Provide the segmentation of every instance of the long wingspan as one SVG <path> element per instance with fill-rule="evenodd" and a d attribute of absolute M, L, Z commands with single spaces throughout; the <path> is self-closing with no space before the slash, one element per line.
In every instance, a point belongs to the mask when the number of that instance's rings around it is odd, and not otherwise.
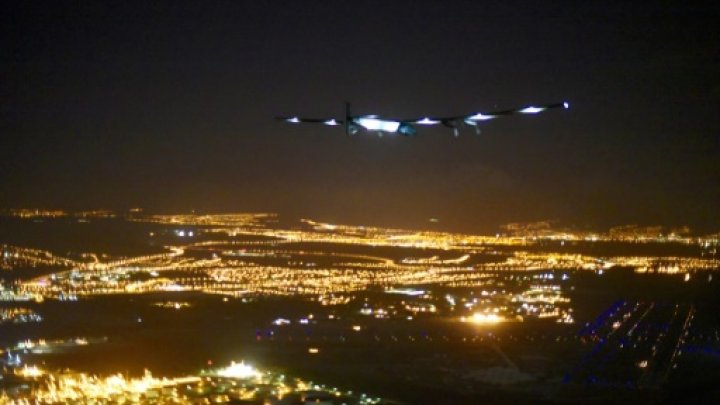
<path fill-rule="evenodd" d="M 550 109 L 560 108 L 569 109 L 569 102 L 558 103 L 526 106 L 518 108 L 488 112 L 478 112 L 470 114 L 457 116 L 410 118 L 411 119 L 394 119 L 368 115 L 360 116 L 348 116 L 345 120 L 334 118 L 304 118 L 295 116 L 289 117 L 275 117 L 278 119 L 290 123 L 311 123 L 335 126 L 344 125 L 347 120 L 346 131 L 350 134 L 355 134 L 360 128 L 380 133 L 399 133 L 403 135 L 416 135 L 415 125 L 429 126 L 436 125 L 442 125 L 452 129 L 456 137 L 459 135 L 459 126 L 463 124 L 474 128 L 476 133 L 480 133 L 478 125 L 482 122 L 510 115 L 530 115 L 537 114 Z"/>

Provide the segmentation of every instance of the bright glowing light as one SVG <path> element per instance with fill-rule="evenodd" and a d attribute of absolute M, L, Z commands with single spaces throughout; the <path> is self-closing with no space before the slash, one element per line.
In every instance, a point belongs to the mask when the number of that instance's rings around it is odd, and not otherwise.
<path fill-rule="evenodd" d="M 357 124 L 363 127 L 368 130 L 374 131 L 393 132 L 397 132 L 400 126 L 400 122 L 394 121 L 390 121 L 374 118 L 362 117 L 364 118 L 358 118 L 354 120 Z"/>
<path fill-rule="evenodd" d="M 293 117 L 286 119 L 287 122 L 294 123 L 299 123 L 300 121 L 301 120 L 297 117 Z"/>
<path fill-rule="evenodd" d="M 477 113 L 477 114 L 467 117 L 466 120 L 475 121 L 481 121 L 490 120 L 496 118 L 495 116 L 489 115 L 485 115 L 481 113 Z"/>
<path fill-rule="evenodd" d="M 385 291 L 388 294 L 397 294 L 411 296 L 421 296 L 427 293 L 423 290 L 419 290 L 411 288 L 390 288 Z"/>
<path fill-rule="evenodd" d="M 19 376 L 27 378 L 36 378 L 41 376 L 45 374 L 45 371 L 44 371 L 36 366 L 29 366 L 25 365 L 23 368 L 16 372 Z"/>
<path fill-rule="evenodd" d="M 493 324 L 501 322 L 505 319 L 496 314 L 475 313 L 469 320 L 474 323 L 483 324 Z"/>
<path fill-rule="evenodd" d="M 563 102 L 563 107 L 566 109 L 570 108 L 569 107 L 569 103 L 567 102 Z"/>
<path fill-rule="evenodd" d="M 326 121 L 324 121 L 325 126 L 326 125 L 333 126 L 341 125 L 334 119 L 330 119 Z"/>
<path fill-rule="evenodd" d="M 543 111 L 546 109 L 543 107 L 539 107 L 529 106 L 519 111 L 520 113 L 529 114 L 535 114 Z"/>
<path fill-rule="evenodd" d="M 361 330 L 361 326 L 359 325 L 353 325 L 352 329 L 355 331 L 359 331 Z"/>
<path fill-rule="evenodd" d="M 425 125 L 434 125 L 439 123 L 441 122 L 437 120 L 433 120 L 427 117 L 424 118 L 415 122 L 416 124 Z"/>
<path fill-rule="evenodd" d="M 274 325 L 278 325 L 278 326 L 282 325 L 286 325 L 291 323 L 291 321 L 287 319 L 281 318 L 279 318 L 274 321 L 273 322 Z"/>
<path fill-rule="evenodd" d="M 315 347 L 311 347 L 308 349 L 308 353 L 312 354 L 316 354 L 319 353 L 319 349 Z"/>
<path fill-rule="evenodd" d="M 243 362 L 239 363 L 231 362 L 231 365 L 225 368 L 221 369 L 217 371 L 217 375 L 222 377 L 243 379 L 255 377 L 259 376 L 260 374 L 253 366 L 247 365 Z"/>

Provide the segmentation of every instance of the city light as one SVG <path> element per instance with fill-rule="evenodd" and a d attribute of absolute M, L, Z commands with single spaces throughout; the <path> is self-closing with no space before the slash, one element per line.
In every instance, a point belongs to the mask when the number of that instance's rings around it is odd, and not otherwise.
<path fill-rule="evenodd" d="M 474 313 L 470 319 L 471 322 L 479 324 L 495 324 L 504 321 L 504 318 L 496 314 Z"/>
<path fill-rule="evenodd" d="M 222 377 L 244 379 L 256 377 L 261 374 L 253 367 L 242 362 L 238 363 L 232 362 L 230 365 L 224 368 L 217 370 L 216 374 Z"/>

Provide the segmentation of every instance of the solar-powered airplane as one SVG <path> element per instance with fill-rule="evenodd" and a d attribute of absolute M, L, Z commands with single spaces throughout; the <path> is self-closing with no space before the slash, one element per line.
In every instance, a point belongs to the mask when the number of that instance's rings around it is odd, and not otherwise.
<path fill-rule="evenodd" d="M 463 124 L 473 128 L 477 134 L 481 133 L 478 125 L 482 122 L 510 115 L 534 115 L 550 109 L 561 108 L 565 109 L 569 108 L 569 102 L 527 106 L 519 108 L 490 112 L 480 112 L 467 115 L 444 117 L 429 117 L 406 119 L 383 118 L 376 115 L 351 115 L 350 103 L 345 103 L 345 119 L 335 118 L 304 118 L 296 116 L 286 117 L 275 117 L 279 120 L 294 124 L 303 123 L 310 123 L 331 126 L 344 126 L 345 132 L 349 135 L 354 135 L 362 129 L 373 132 L 377 132 L 380 136 L 384 133 L 412 136 L 416 135 L 418 125 L 423 126 L 442 125 L 452 130 L 455 137 L 459 136 L 459 127 Z"/>

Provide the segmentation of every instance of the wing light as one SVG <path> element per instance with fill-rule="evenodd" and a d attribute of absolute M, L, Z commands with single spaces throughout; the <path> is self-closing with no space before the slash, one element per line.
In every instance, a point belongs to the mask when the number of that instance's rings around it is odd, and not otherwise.
<path fill-rule="evenodd" d="M 467 117 L 466 120 L 475 121 L 481 121 L 490 120 L 496 118 L 495 116 L 491 115 L 486 115 L 481 113 L 477 113 L 477 114 Z"/>
<path fill-rule="evenodd" d="M 520 113 L 527 114 L 535 114 L 543 111 L 547 108 L 543 107 L 538 107 L 530 106 L 519 110 Z"/>
<path fill-rule="evenodd" d="M 438 124 L 441 122 L 438 120 L 434 120 L 427 117 L 423 118 L 414 122 L 415 124 L 424 125 L 433 125 Z"/>
<path fill-rule="evenodd" d="M 390 121 L 374 118 L 362 117 L 354 120 L 357 124 L 363 127 L 368 130 L 373 131 L 377 131 L 388 132 L 392 133 L 397 132 L 400 126 L 400 122 L 396 121 Z"/>

